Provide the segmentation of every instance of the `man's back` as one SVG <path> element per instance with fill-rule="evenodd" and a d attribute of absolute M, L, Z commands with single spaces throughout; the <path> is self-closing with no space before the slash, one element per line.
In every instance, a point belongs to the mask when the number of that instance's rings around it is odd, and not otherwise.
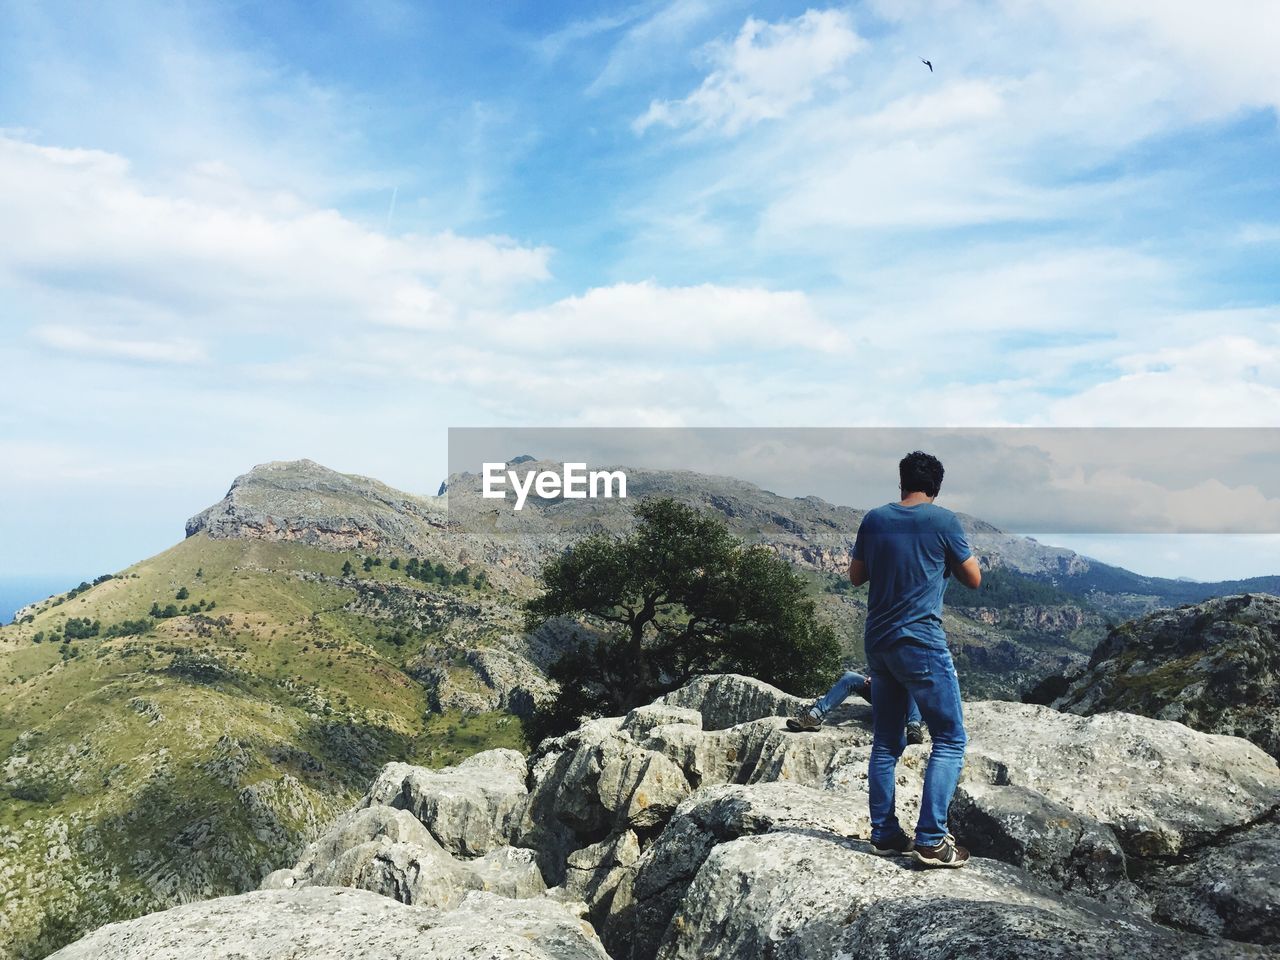
<path fill-rule="evenodd" d="M 958 519 L 951 511 L 927 502 L 912 506 L 890 503 L 867 512 L 860 526 L 853 551 L 854 558 L 863 562 L 870 579 L 865 647 L 869 653 L 906 636 L 945 649 L 946 642 L 941 619 L 943 593 L 946 585 L 944 575 L 949 565 L 955 569 L 972 554 Z"/>

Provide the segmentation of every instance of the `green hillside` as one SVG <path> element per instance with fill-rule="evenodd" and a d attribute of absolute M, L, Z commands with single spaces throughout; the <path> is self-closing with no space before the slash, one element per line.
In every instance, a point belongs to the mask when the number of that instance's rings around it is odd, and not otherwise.
<path fill-rule="evenodd" d="M 383 564 L 364 571 L 361 556 L 274 542 L 211 539 L 199 534 L 82 592 L 46 601 L 21 622 L 0 629 L 0 758 L 6 758 L 0 792 L 0 939 L 13 957 L 36 957 L 102 923 L 176 902 L 251 888 L 270 870 L 292 859 L 320 825 L 353 802 L 382 763 L 395 758 L 437 765 L 495 745 L 522 746 L 519 723 L 509 715 L 430 714 L 425 685 L 405 671 L 439 633 L 351 611 L 365 588 L 378 584 L 445 610 L 458 602 L 490 611 L 498 622 L 506 605 L 472 585 L 425 583 Z M 341 575 L 349 561 L 356 575 Z"/>

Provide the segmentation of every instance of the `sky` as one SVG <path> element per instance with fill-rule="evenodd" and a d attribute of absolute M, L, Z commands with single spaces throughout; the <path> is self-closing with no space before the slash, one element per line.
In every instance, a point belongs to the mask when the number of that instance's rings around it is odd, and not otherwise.
<path fill-rule="evenodd" d="M 184 522 L 256 462 L 304 457 L 414 491 L 433 492 L 447 469 L 446 430 L 456 426 L 1280 426 L 1280 56 L 1280 7 L 1269 0 L 882 2 L 810 6 L 780 2 L 538 3 L 31 3 L 0 0 L 0 575 L 92 575 L 122 567 L 180 539 Z M 1276 543 L 1258 538 L 1218 549 L 1095 542 L 1093 554 L 1146 573 L 1211 578 L 1280 572 Z"/>

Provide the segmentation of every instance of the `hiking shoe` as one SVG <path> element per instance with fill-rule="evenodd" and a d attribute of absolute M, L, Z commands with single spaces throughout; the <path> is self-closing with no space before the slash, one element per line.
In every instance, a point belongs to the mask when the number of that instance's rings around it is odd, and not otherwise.
<path fill-rule="evenodd" d="M 902 855 L 909 856 L 915 848 L 914 840 L 904 833 L 900 833 L 895 837 L 881 842 L 871 841 L 871 850 L 874 855 L 879 856 Z"/>
<path fill-rule="evenodd" d="M 969 859 L 970 855 L 968 850 L 956 844 L 954 839 L 949 833 L 942 843 L 932 847 L 915 845 L 913 853 L 916 861 L 927 867 L 957 868 L 965 866 Z"/>
<path fill-rule="evenodd" d="M 906 727 L 906 740 L 908 744 L 923 744 L 925 737 L 923 723 L 917 722 L 912 723 L 908 723 Z"/>
<path fill-rule="evenodd" d="M 811 710 L 805 709 L 795 716 L 787 720 L 787 728 L 796 732 L 811 732 L 822 728 L 822 720 L 813 714 Z"/>

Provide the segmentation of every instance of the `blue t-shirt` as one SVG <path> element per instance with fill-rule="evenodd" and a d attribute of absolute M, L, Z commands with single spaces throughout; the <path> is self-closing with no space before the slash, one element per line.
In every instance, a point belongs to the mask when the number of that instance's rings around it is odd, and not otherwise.
<path fill-rule="evenodd" d="M 865 642 L 867 652 L 883 648 L 906 636 L 928 644 L 945 648 L 946 640 L 941 620 L 946 564 L 960 565 L 972 554 L 956 514 L 928 502 L 909 507 L 891 502 L 868 512 L 859 527 L 852 556 L 864 563 L 870 577 Z"/>

